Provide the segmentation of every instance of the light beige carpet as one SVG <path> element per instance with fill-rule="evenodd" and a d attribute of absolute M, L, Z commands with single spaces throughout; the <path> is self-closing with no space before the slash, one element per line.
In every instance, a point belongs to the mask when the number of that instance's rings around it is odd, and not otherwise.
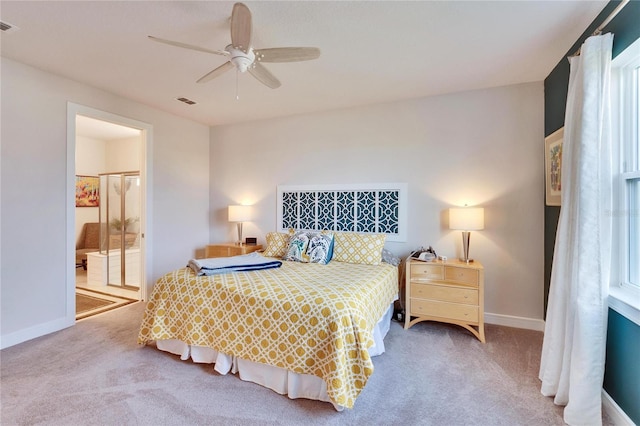
<path fill-rule="evenodd" d="M 538 371 L 543 333 L 489 325 L 486 330 L 487 344 L 482 344 L 463 328 L 435 323 L 419 323 L 408 331 L 394 321 L 385 342 L 387 353 L 374 358 L 375 371 L 352 410 L 337 413 L 330 404 L 307 400 L 293 400 L 252 383 L 244 382 L 234 375 L 220 376 L 208 365 L 182 361 L 176 356 L 158 351 L 153 345 L 142 347 L 135 343 L 145 303 L 139 302 L 79 322 L 75 326 L 1 351 L 1 425 L 356 425 L 562 425 L 562 408 L 554 405 L 552 399 L 541 395 Z"/>

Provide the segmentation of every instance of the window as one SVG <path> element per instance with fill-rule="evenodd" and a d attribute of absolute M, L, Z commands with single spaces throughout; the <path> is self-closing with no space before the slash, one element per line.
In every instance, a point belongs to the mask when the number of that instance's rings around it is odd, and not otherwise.
<path fill-rule="evenodd" d="M 613 244 L 614 254 L 612 268 L 612 283 L 610 290 L 613 300 L 612 309 L 621 310 L 615 306 L 621 302 L 626 306 L 621 313 L 638 323 L 640 319 L 640 133 L 639 129 L 640 115 L 640 38 L 612 61 L 612 114 L 614 153 L 614 182 L 616 186 L 614 193 L 614 227 Z"/>

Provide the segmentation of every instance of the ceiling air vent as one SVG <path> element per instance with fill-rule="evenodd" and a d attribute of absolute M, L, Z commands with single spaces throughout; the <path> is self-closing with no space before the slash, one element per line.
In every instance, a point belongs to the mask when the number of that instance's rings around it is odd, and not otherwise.
<path fill-rule="evenodd" d="M 181 98 L 177 98 L 177 100 L 186 104 L 191 105 L 195 105 L 196 103 L 196 102 L 189 99 L 188 98 L 180 97 Z"/>
<path fill-rule="evenodd" d="M 2 31 L 4 33 L 9 33 L 14 32 L 18 30 L 18 27 L 14 25 L 1 21 L 0 22 L 0 31 Z"/>

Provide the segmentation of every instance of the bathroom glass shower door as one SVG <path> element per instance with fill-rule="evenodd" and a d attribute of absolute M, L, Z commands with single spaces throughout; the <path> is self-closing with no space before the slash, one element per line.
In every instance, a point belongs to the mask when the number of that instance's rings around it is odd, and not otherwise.
<path fill-rule="evenodd" d="M 103 271 L 106 275 L 106 283 L 111 286 L 116 286 L 136 290 L 140 288 L 140 226 L 139 226 L 141 207 L 140 179 L 138 171 L 132 172 L 107 173 L 100 175 L 100 208 L 99 212 L 100 228 L 100 254 L 104 256 L 104 264 Z"/>

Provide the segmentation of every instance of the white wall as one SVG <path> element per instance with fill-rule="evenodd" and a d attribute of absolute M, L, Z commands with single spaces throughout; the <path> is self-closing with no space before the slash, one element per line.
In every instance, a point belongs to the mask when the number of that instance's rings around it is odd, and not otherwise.
<path fill-rule="evenodd" d="M 104 170 L 106 166 L 106 141 L 92 138 L 80 136 L 76 138 L 75 162 L 76 168 L 75 175 L 96 176 Z M 79 237 L 84 223 L 95 222 L 99 221 L 99 207 L 79 207 L 75 209 L 76 218 L 75 223 L 75 242 Z"/>
<path fill-rule="evenodd" d="M 485 307 L 489 321 L 500 323 L 502 316 L 532 319 L 535 327 L 543 317 L 543 209 L 544 205 L 543 146 L 543 86 L 541 82 L 322 113 L 211 128 L 211 242 L 235 241 L 235 227 L 227 222 L 226 206 L 236 203 L 253 203 L 260 218 L 245 225 L 244 236 L 257 236 L 264 243 L 264 234 L 276 228 L 276 185 L 399 182 L 409 182 L 409 235 L 407 243 L 387 243 L 387 248 L 404 257 L 410 250 L 422 245 L 432 245 L 441 254 L 452 257 L 461 255 L 461 232 L 447 229 L 446 213 L 449 206 L 467 204 L 485 206 L 486 230 L 471 233 L 471 255 L 484 264 L 486 280 Z"/>
<path fill-rule="evenodd" d="M 112 140 L 109 140 L 106 145 L 106 169 L 102 170 L 103 173 L 114 172 L 139 171 L 140 169 L 141 136 L 136 137 Z"/>
<path fill-rule="evenodd" d="M 63 327 L 66 308 L 67 263 L 75 260 L 67 257 L 66 235 L 74 229 L 66 230 L 67 167 L 74 167 L 67 163 L 67 102 L 72 102 L 153 125 L 150 165 L 153 171 L 152 228 L 146 231 L 153 234 L 151 271 L 154 280 L 167 271 L 184 265 L 208 239 L 209 128 L 88 86 L 50 74 L 1 57 L 2 124 L 1 131 L 1 247 L 0 298 L 2 347 Z"/>
<path fill-rule="evenodd" d="M 95 176 L 105 170 L 106 166 L 106 159 L 107 141 L 82 136 L 78 136 L 76 139 L 75 159 L 76 163 L 76 175 L 82 175 Z"/>

